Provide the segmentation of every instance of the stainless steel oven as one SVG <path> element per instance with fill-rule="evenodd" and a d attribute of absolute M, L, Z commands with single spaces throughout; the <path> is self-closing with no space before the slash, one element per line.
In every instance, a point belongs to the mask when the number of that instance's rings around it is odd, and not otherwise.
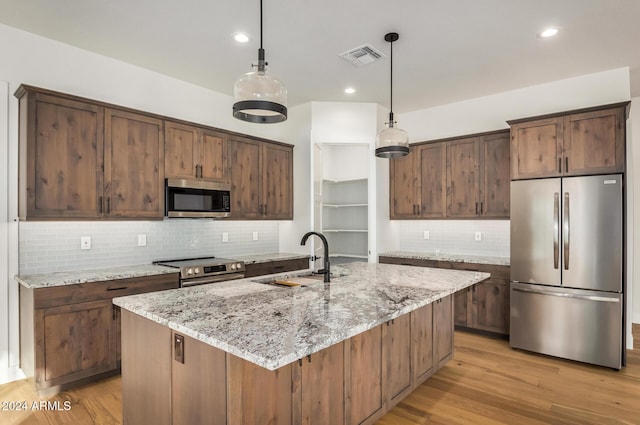
<path fill-rule="evenodd" d="M 173 218 L 214 218 L 229 217 L 231 210 L 230 189 L 229 185 L 219 183 L 193 180 L 170 179 L 166 179 L 165 184 L 165 216 Z"/>
<path fill-rule="evenodd" d="M 200 257 L 197 258 L 153 261 L 156 264 L 180 269 L 180 287 L 184 287 L 245 278 L 245 267 L 244 262 L 230 259 L 211 257 Z"/>

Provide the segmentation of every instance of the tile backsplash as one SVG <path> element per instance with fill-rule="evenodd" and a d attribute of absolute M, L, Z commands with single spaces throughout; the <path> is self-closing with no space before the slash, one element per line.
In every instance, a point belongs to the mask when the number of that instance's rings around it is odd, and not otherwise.
<path fill-rule="evenodd" d="M 405 251 L 413 251 L 434 253 L 453 254 L 481 255 L 503 257 L 510 257 L 510 220 L 424 220 L 422 221 L 399 221 L 399 249 Z M 480 232 L 481 241 L 475 241 L 475 232 Z M 424 231 L 429 231 L 429 239 L 424 239 Z"/>
<path fill-rule="evenodd" d="M 23 275 L 38 273 L 142 264 L 148 264 L 155 260 L 212 255 L 222 257 L 279 251 L 279 230 L 277 221 L 253 221 L 187 220 L 97 222 L 93 221 L 71 222 L 21 222 L 19 228 L 19 273 Z M 82 236 L 89 236 L 91 240 L 91 249 L 81 250 L 81 240 Z M 146 235 L 146 246 L 138 246 L 138 235 Z M 223 232 L 228 234 L 228 242 L 222 243 Z M 253 240 L 253 232 L 258 232 L 258 240 Z"/>

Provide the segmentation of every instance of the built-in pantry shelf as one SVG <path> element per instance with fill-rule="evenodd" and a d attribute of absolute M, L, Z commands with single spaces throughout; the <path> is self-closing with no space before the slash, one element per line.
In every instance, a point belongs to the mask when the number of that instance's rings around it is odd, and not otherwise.
<path fill-rule="evenodd" d="M 366 233 L 369 231 L 366 229 L 324 229 L 323 231 L 326 233 L 338 233 L 342 232 L 361 233 Z"/>
<path fill-rule="evenodd" d="M 324 207 L 333 208 L 339 208 L 358 207 L 368 207 L 368 204 L 366 203 L 359 203 L 357 204 L 323 204 Z"/>

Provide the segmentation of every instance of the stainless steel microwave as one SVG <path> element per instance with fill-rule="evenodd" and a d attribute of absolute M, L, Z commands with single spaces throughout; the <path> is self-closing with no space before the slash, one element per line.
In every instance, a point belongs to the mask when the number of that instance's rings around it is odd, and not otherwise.
<path fill-rule="evenodd" d="M 230 206 L 230 186 L 225 184 L 203 181 L 175 179 L 165 179 L 165 216 L 176 218 L 213 218 L 228 217 L 231 211 Z"/>

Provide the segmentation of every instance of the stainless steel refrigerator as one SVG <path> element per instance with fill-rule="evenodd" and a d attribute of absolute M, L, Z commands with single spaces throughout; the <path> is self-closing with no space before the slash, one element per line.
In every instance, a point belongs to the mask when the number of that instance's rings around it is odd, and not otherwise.
<path fill-rule="evenodd" d="M 510 343 L 512 347 L 564 358 L 620 369 L 624 364 L 623 300 L 624 224 L 622 174 L 511 181 L 511 280 Z"/>

